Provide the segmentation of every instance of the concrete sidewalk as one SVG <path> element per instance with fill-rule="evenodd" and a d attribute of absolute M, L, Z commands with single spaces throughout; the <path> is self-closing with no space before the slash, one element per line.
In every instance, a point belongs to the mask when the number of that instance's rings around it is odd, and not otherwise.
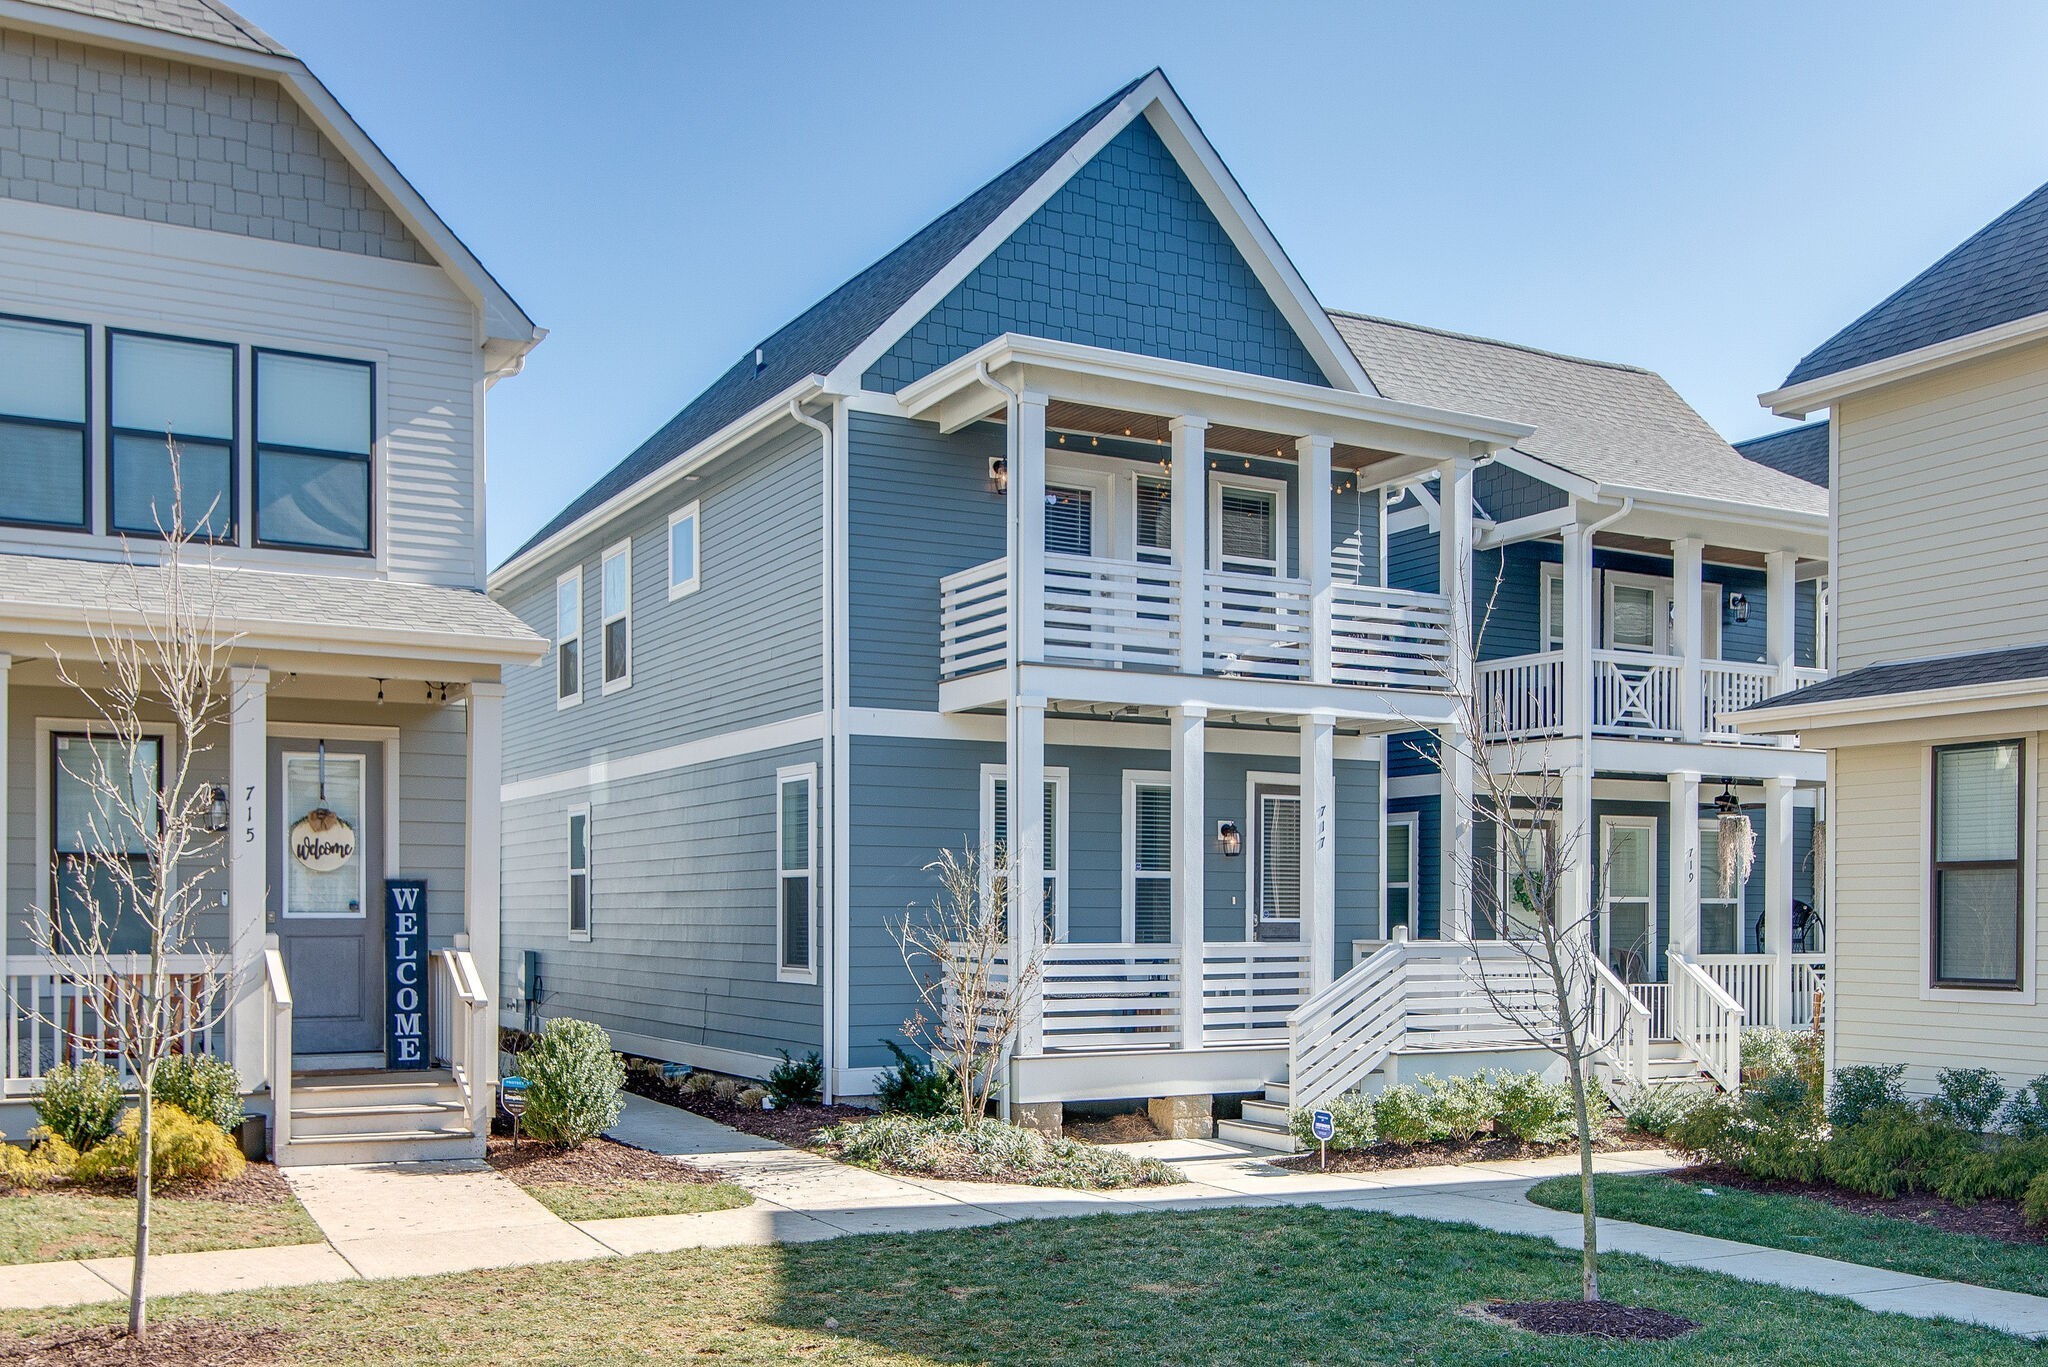
<path fill-rule="evenodd" d="M 1576 1157 L 1351 1174 L 1294 1172 L 1220 1141 L 1157 1141 L 1118 1147 L 1171 1163 L 1189 1180 L 1183 1185 L 1105 1192 L 895 1177 L 841 1164 L 636 1097 L 610 1135 L 636 1147 L 724 1171 L 756 1197 L 752 1206 L 710 1213 L 564 1222 L 479 1161 L 294 1169 L 288 1178 L 327 1239 L 324 1244 L 160 1256 L 152 1261 L 154 1288 L 164 1294 L 433 1274 L 490 1267 L 727 1246 L 804 1242 L 854 1234 L 916 1232 L 1032 1219 L 1172 1209 L 1309 1205 L 1377 1211 L 1539 1237 L 1576 1250 L 1581 1238 L 1580 1217 L 1535 1206 L 1525 1196 L 1536 1180 L 1576 1171 Z M 2029 1337 L 2048 1337 L 2048 1299 L 1920 1277 L 1807 1255 L 1602 1219 L 1602 1248 L 1794 1289 L 1844 1296 L 1873 1310 L 1969 1322 Z M 123 1299 L 129 1263 L 123 1258 L 0 1268 L 0 1310 Z M 1603 1154 L 1596 1163 L 1602 1172 L 1645 1172 L 1676 1166 L 1668 1153 Z"/>

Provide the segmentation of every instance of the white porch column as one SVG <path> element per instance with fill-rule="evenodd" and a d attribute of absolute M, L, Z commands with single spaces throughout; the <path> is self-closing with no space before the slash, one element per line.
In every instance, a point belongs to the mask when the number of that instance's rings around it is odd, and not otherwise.
<path fill-rule="evenodd" d="M 1207 539 L 1206 420 L 1178 416 L 1169 421 L 1172 444 L 1171 497 L 1174 548 L 1181 576 L 1178 618 L 1181 673 L 1202 674 L 1205 648 L 1205 608 L 1204 575 L 1208 561 Z"/>
<path fill-rule="evenodd" d="M 0 781 L 0 848 L 5 848 L 9 834 L 10 816 L 8 795 L 11 790 L 11 771 L 9 767 L 9 684 L 12 660 L 10 655 L 0 652 L 0 775 L 8 776 L 8 781 Z M 13 919 L 14 906 L 6 907 L 8 915 L 0 916 L 0 962 L 9 954 L 9 924 Z M 8 1075 L 16 1061 L 10 1058 L 0 1064 L 0 1076 Z M 39 898 L 45 895 L 40 889 L 33 889 L 30 896 Z M 5 874 L 0 871 L 0 890 L 5 888 Z"/>
<path fill-rule="evenodd" d="M 1596 619 L 1591 535 L 1577 526 L 1564 529 L 1562 579 L 1564 611 L 1561 675 L 1561 735 L 1556 763 L 1560 776 L 1560 839 L 1564 856 L 1559 883 L 1559 914 L 1566 927 L 1576 924 L 1590 934 L 1593 888 L 1592 869 L 1598 856 L 1592 813 L 1591 735 L 1594 715 L 1592 653 Z"/>
<path fill-rule="evenodd" d="M 1679 708 L 1682 739 L 1690 744 L 1699 742 L 1704 725 L 1704 706 L 1702 605 L 1703 583 L 1703 543 L 1697 538 L 1673 539 L 1673 601 L 1676 653 L 1683 657 L 1679 691 Z"/>
<path fill-rule="evenodd" d="M 1206 707 L 1190 705 L 1169 709 L 1172 835 L 1170 853 L 1173 928 L 1180 969 L 1180 1048 L 1193 1050 L 1203 1047 L 1203 947 L 1205 938 L 1206 776 Z"/>
<path fill-rule="evenodd" d="M 1771 1007 L 1773 1019 L 1760 1023 L 1786 1028 L 1792 1020 L 1792 907 L 1794 779 L 1775 777 L 1764 780 L 1765 808 L 1764 855 L 1765 875 L 1765 925 L 1766 947 L 1773 960 Z"/>
<path fill-rule="evenodd" d="M 1669 823 L 1670 947 L 1690 959 L 1700 953 L 1700 903 L 1703 873 L 1700 867 L 1699 807 L 1700 773 L 1680 770 L 1669 775 Z"/>
<path fill-rule="evenodd" d="M 1468 458 L 1456 458 L 1440 465 L 1439 494 L 1439 589 L 1448 599 L 1454 625 L 1454 647 L 1450 653 L 1451 689 L 1461 694 L 1470 694 L 1475 649 L 1472 598 L 1472 559 L 1474 547 L 1473 491 L 1474 462 Z"/>
<path fill-rule="evenodd" d="M 266 943 L 267 859 L 268 844 L 267 721 L 268 669 L 235 667 L 229 670 L 228 783 L 231 819 L 227 840 L 229 953 L 237 972 L 236 997 L 228 1025 L 230 1054 L 247 1090 L 266 1085 L 265 1042 L 267 1026 L 262 958 Z M 288 1073 L 289 1058 L 277 1062 Z"/>
<path fill-rule="evenodd" d="M 1299 540 L 1302 576 L 1308 581 L 1310 605 L 1310 644 L 1309 681 L 1318 684 L 1332 682 L 1332 630 L 1334 595 L 1331 555 L 1331 468 L 1332 438 L 1308 435 L 1297 440 L 1301 532 Z"/>
<path fill-rule="evenodd" d="M 1043 945 L 1044 850 L 1047 838 L 1044 810 L 1046 702 L 1041 698 L 1017 698 L 1012 700 L 1007 755 L 1010 836 L 1008 854 L 1010 863 L 1009 938 L 1019 963 L 1027 962 Z M 1025 1012 L 1015 1047 L 1018 1053 L 1037 1054 L 1042 1046 L 1041 990 Z"/>
<path fill-rule="evenodd" d="M 1302 937 L 1309 962 L 1310 992 L 1318 991 L 1334 980 L 1336 960 L 1334 896 L 1335 718 L 1330 712 L 1313 712 L 1302 717 L 1300 728 L 1299 782 L 1301 803 L 1301 869 L 1300 908 L 1303 921 Z"/>
<path fill-rule="evenodd" d="M 504 996 L 502 989 L 500 877 L 502 742 L 505 684 L 496 680 L 471 682 L 467 688 L 465 916 L 465 931 L 489 1001 L 487 1017 L 493 1027 Z M 482 1048 L 473 1043 L 470 1053 L 485 1087 L 496 1084 L 497 1052 L 493 1028 Z M 478 1119 L 487 1126 L 488 1110 Z"/>
<path fill-rule="evenodd" d="M 1796 556 L 1791 551 L 1769 552 L 1766 561 L 1767 660 L 1777 673 L 1775 688 L 1779 693 L 1792 689 L 1795 660 L 1796 584 Z"/>
<path fill-rule="evenodd" d="M 1015 540 L 1011 548 L 1014 658 L 1018 663 L 1039 663 L 1045 659 L 1044 611 L 1045 597 L 1045 492 L 1047 397 L 1027 390 L 1019 395 L 1016 405 L 1017 420 L 1009 486 Z"/>

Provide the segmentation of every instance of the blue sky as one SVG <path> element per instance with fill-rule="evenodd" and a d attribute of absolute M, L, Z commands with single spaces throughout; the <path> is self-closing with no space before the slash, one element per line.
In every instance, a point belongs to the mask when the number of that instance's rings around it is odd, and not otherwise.
<path fill-rule="evenodd" d="M 230 0 L 303 57 L 552 336 L 490 399 L 491 545 L 498 560 L 751 346 L 1123 82 L 1162 65 L 1323 303 L 1654 368 L 1734 439 L 1780 426 L 1753 402 L 1807 350 L 2048 178 L 2039 76 L 2048 53 L 2048 6 L 2029 4 L 1079 4 L 541 4 L 531 0 Z"/>

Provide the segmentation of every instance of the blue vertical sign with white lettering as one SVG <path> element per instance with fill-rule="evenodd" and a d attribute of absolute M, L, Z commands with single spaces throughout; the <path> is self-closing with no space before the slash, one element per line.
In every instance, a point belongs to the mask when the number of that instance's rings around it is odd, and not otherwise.
<path fill-rule="evenodd" d="M 427 897 L 425 880 L 392 879 L 386 882 L 385 899 L 387 986 L 387 1067 L 393 1070 L 425 1069 L 430 1063 L 426 1032 Z"/>

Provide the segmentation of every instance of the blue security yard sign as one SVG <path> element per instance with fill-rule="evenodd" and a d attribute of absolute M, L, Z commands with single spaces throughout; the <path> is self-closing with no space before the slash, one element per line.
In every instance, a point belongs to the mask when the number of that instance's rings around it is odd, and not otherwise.
<path fill-rule="evenodd" d="M 1327 1142 L 1335 1136 L 1333 1112 L 1318 1109 L 1312 1113 L 1311 1128 L 1313 1136 L 1320 1142 Z"/>
<path fill-rule="evenodd" d="M 425 881 L 396 879 L 385 882 L 387 991 L 387 1067 L 393 1070 L 426 1069 L 430 1064 L 426 1035 L 427 894 Z"/>

